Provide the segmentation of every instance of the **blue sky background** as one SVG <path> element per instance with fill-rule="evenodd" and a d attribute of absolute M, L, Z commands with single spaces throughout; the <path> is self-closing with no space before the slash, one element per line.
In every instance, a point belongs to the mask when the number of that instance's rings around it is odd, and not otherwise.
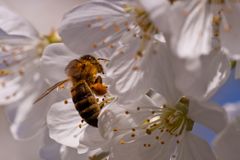
<path fill-rule="evenodd" d="M 231 73 L 230 77 L 226 83 L 224 84 L 213 98 L 213 101 L 217 102 L 219 105 L 223 105 L 227 103 L 231 103 L 238 102 L 240 101 L 240 80 L 236 80 L 234 76 L 235 76 L 235 69 L 233 69 Z"/>
<path fill-rule="evenodd" d="M 222 106 L 225 104 L 230 103 L 240 102 L 240 80 L 236 80 L 235 77 L 235 69 L 233 69 L 230 76 L 228 80 L 219 90 L 213 97 L 212 100 L 218 104 Z M 195 124 L 193 131 L 195 133 L 206 140 L 210 143 L 211 143 L 215 136 L 215 134 L 210 130 L 201 125 L 197 124 Z"/>

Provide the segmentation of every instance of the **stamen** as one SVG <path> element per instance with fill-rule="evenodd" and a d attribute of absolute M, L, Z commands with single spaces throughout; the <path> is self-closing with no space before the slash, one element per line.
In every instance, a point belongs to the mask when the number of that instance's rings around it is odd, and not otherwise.
<path fill-rule="evenodd" d="M 193 127 L 194 123 L 194 121 L 187 117 L 188 112 L 189 102 L 188 98 L 184 97 L 182 97 L 176 104 L 174 107 L 171 107 L 166 105 L 162 106 L 159 110 L 153 111 L 152 110 L 153 117 L 144 121 L 142 126 L 145 131 L 146 135 L 151 135 L 156 129 L 160 129 L 161 132 L 164 132 L 164 130 L 170 134 L 176 136 L 180 135 L 185 131 L 191 131 Z"/>
<path fill-rule="evenodd" d="M 208 0 L 208 3 L 211 4 L 224 4 L 225 2 L 225 0 Z"/>
<path fill-rule="evenodd" d="M 221 48 L 220 33 L 220 27 L 222 20 L 220 12 L 219 11 L 218 15 L 213 16 L 212 21 L 212 35 L 213 33 L 212 41 L 213 45 L 212 43 L 212 48 L 215 50 L 217 50 Z"/>
<path fill-rule="evenodd" d="M 53 30 L 47 35 L 45 35 L 41 37 L 41 41 L 38 43 L 36 47 L 37 53 L 38 56 L 41 57 L 44 49 L 47 45 L 55 43 L 60 43 L 62 41 L 61 38 L 58 33 L 55 29 L 51 29 Z"/>
<path fill-rule="evenodd" d="M 95 42 L 93 45 L 92 43 L 92 48 L 96 49 L 97 48 L 97 44 Z"/>
<path fill-rule="evenodd" d="M 141 69 L 137 66 L 135 66 L 131 69 L 134 71 L 139 71 Z"/>
<path fill-rule="evenodd" d="M 114 128 L 113 131 L 116 132 L 119 130 L 116 128 Z"/>
<path fill-rule="evenodd" d="M 25 73 L 23 68 L 20 68 L 19 71 L 18 71 L 20 76 L 23 76 L 24 74 Z"/>
<path fill-rule="evenodd" d="M 121 144 L 126 144 L 125 140 L 122 139 L 118 142 Z"/>
<path fill-rule="evenodd" d="M 14 73 L 10 70 L 2 69 L 0 69 L 0 77 L 4 76 L 8 76 L 9 75 Z"/>
<path fill-rule="evenodd" d="M 126 12 L 132 15 L 135 21 L 129 26 L 127 22 L 125 25 L 127 28 L 131 28 L 133 31 L 133 37 L 139 38 L 141 40 L 139 49 L 138 50 L 136 53 L 136 59 L 142 58 L 147 45 L 150 41 L 150 40 L 154 39 L 154 36 L 159 33 L 158 29 L 151 20 L 148 13 L 142 8 L 125 4 L 123 7 L 125 11 Z M 130 29 L 129 30 L 130 32 Z"/>
<path fill-rule="evenodd" d="M 3 88 L 6 87 L 6 82 L 2 81 L 1 80 L 0 84 Z"/>
<path fill-rule="evenodd" d="M 178 1 L 176 0 L 169 0 L 170 4 L 174 4 L 175 1 Z"/>

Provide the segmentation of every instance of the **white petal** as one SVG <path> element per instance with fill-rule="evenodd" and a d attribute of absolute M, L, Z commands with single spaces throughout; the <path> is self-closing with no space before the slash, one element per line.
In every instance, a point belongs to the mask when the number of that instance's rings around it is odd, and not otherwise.
<path fill-rule="evenodd" d="M 88 155 L 86 154 L 81 154 L 77 153 L 77 150 L 72 148 L 66 148 L 64 152 L 62 154 L 62 159 L 65 160 L 77 160 L 79 159 L 84 160 L 89 160 Z"/>
<path fill-rule="evenodd" d="M 112 145 L 111 155 L 110 156 L 109 160 L 119 160 L 126 159 L 137 160 L 141 160 L 141 156 L 138 151 L 140 145 L 141 147 L 144 146 L 140 143 L 136 142 L 135 143 L 125 144 L 115 144 L 115 146 Z"/>
<path fill-rule="evenodd" d="M 89 125 L 86 128 L 85 132 L 83 137 L 81 137 L 80 142 L 80 144 L 84 144 L 88 146 L 97 147 L 100 143 L 100 146 L 103 142 L 104 144 L 104 139 L 102 137 L 99 133 L 98 128 L 93 127 Z"/>
<path fill-rule="evenodd" d="M 66 14 L 63 20 L 62 24 L 60 28 L 60 34 L 63 39 L 64 43 L 72 50 L 77 53 L 90 53 L 105 46 L 107 46 L 120 38 L 121 32 L 126 29 L 123 22 L 127 20 L 126 14 L 123 9 L 121 5 L 122 1 L 111 1 L 103 0 L 97 1 L 91 0 L 86 2 L 75 8 Z M 107 38 L 112 39 L 107 43 Z"/>
<path fill-rule="evenodd" d="M 156 131 L 150 135 L 146 135 L 146 134 L 143 136 L 138 138 L 137 140 L 130 143 L 121 144 L 121 143 L 117 141 L 117 143 L 113 144 L 115 146 L 113 146 L 111 151 L 112 155 L 111 154 L 112 159 L 118 158 L 116 160 L 125 159 L 128 157 L 135 160 L 143 160 L 150 159 L 148 160 L 166 159 L 170 159 L 175 149 L 179 147 L 179 144 L 175 143 L 177 142 L 177 138 L 175 136 L 171 136 L 167 133 L 161 135 Z M 160 137 L 158 138 L 160 139 L 156 139 L 156 136 Z M 129 134 L 125 137 L 130 136 Z"/>
<path fill-rule="evenodd" d="M 1 107 L 0 110 L 0 127 L 1 133 L 0 140 L 1 142 L 0 147 L 1 149 L 0 150 L 1 158 L 8 158 L 12 160 L 23 160 L 32 159 L 37 160 L 39 159 L 39 155 L 38 153 L 40 146 L 41 148 L 43 138 L 41 133 L 38 135 L 29 140 L 23 141 L 18 141 L 13 138 L 9 130 L 9 124 L 4 113 L 3 107 Z"/>
<path fill-rule="evenodd" d="M 77 148 L 79 145 L 79 141 L 81 136 L 83 136 L 84 130 L 86 126 L 81 127 L 83 128 L 78 128 L 81 123 L 81 118 L 76 110 L 74 105 L 71 99 L 67 99 L 68 103 L 66 105 L 64 101 L 63 101 L 56 103 L 52 105 L 48 113 L 47 118 L 47 122 L 49 130 L 50 136 L 53 139 L 59 143 L 70 147 Z M 87 151 L 87 147 L 85 147 L 86 152 Z"/>
<path fill-rule="evenodd" d="M 40 157 L 45 160 L 49 160 L 60 159 L 61 156 L 60 151 L 61 146 L 60 144 L 55 142 L 54 140 L 50 139 L 48 131 L 46 129 L 46 131 L 44 135 L 44 143 L 39 152 Z"/>
<path fill-rule="evenodd" d="M 170 5 L 169 1 L 165 0 L 154 1 L 150 1 L 150 2 L 146 0 L 140 0 L 140 3 L 145 7 L 148 12 L 153 12 L 160 8 L 160 7 L 165 8 L 169 7 Z"/>
<path fill-rule="evenodd" d="M 47 34 L 54 27 L 55 27 L 59 26 L 60 20 L 61 20 L 64 13 L 69 10 L 74 6 L 78 5 L 80 1 L 70 0 L 67 1 L 63 0 L 43 0 L 39 1 L 29 0 L 17 1 L 13 0 L 9 0 L 7 1 L 0 1 L 5 5 L 9 7 L 11 9 L 18 12 L 19 14 L 23 16 L 31 22 L 37 29 L 39 31 L 44 34 Z"/>
<path fill-rule="evenodd" d="M 24 99 L 21 99 L 21 101 L 18 101 L 10 106 L 6 107 L 7 114 L 9 118 L 11 125 L 11 131 L 15 138 L 20 139 L 25 139 L 33 136 L 41 130 L 46 126 L 46 116 L 47 112 L 52 104 L 60 99 L 63 99 L 68 96 L 61 92 L 46 96 L 45 98 L 35 104 L 32 103 L 37 99 L 37 97 L 45 91 L 48 86 L 44 82 L 40 81 L 38 81 L 33 89 L 31 85 L 31 90 L 28 91 L 25 95 Z"/>
<path fill-rule="evenodd" d="M 31 87 L 38 83 L 39 79 L 39 74 L 37 70 L 39 62 L 38 60 L 33 57 L 31 57 L 33 52 L 32 51 L 34 50 L 31 50 L 21 53 L 25 56 L 29 56 L 29 59 L 26 58 L 26 61 L 29 60 L 27 64 L 20 58 L 19 61 L 26 64 L 19 65 L 17 64 L 10 65 L 9 67 L 5 65 L 2 65 L 3 69 L 9 70 L 11 74 L 4 76 L 0 77 L 0 96 L 1 94 L 0 100 L 0 104 L 4 105 L 5 104 L 9 104 L 17 101 L 24 97 L 23 96 L 29 92 L 32 88 Z M 24 73 L 25 74 L 21 75 L 20 76 L 19 71 L 23 69 Z M 11 64 L 12 57 L 8 59 L 5 60 Z"/>
<path fill-rule="evenodd" d="M 220 52 L 214 53 L 216 52 L 211 52 L 211 55 L 201 56 L 200 59 L 195 59 L 187 61 L 177 59 L 172 62 L 174 67 L 176 78 L 175 82 L 178 89 L 181 90 L 184 95 L 192 97 L 199 100 L 206 100 L 210 98 L 225 82 L 229 76 L 230 72 L 229 61 L 225 55 Z M 190 62 L 191 64 L 188 63 Z"/>
<path fill-rule="evenodd" d="M 0 23 L 1 29 L 2 29 L 9 34 L 21 35 L 26 36 L 30 38 L 37 39 L 39 38 L 38 32 L 35 29 L 28 21 L 12 12 L 10 10 L 3 6 L 1 6 L 0 9 Z"/>
<path fill-rule="evenodd" d="M 113 133 L 114 128 L 126 128 L 130 127 L 129 124 L 131 124 L 132 119 L 127 116 L 124 114 L 125 110 L 121 108 L 120 109 L 120 105 L 115 105 L 117 106 L 111 106 L 112 109 L 110 110 L 106 110 L 102 112 L 98 119 L 99 121 L 98 123 L 99 131 L 103 137 L 107 139 L 111 139 L 114 135 L 114 131 Z M 119 113 L 118 115 L 116 114 Z"/>
<path fill-rule="evenodd" d="M 152 111 L 158 109 L 158 107 L 164 104 L 165 104 L 166 100 L 160 95 L 157 95 L 160 97 L 151 97 L 143 95 L 143 96 L 139 97 L 139 99 L 129 104 L 121 105 L 123 104 L 113 103 L 105 107 L 101 112 L 98 119 L 99 119 L 98 126 L 99 124 L 99 131 L 103 137 L 107 138 L 105 139 L 110 139 L 114 136 L 119 135 L 116 133 L 114 133 L 114 129 L 124 130 L 127 132 L 133 128 L 142 124 L 144 120 L 148 118 L 151 114 L 152 116 Z"/>
<path fill-rule="evenodd" d="M 119 97 L 119 101 L 124 100 L 124 101 L 137 99 L 141 95 L 149 90 L 149 88 L 153 88 L 155 91 L 160 93 L 169 100 L 170 99 L 174 102 L 178 94 L 179 94 L 175 87 L 172 83 L 174 83 L 174 76 L 172 70 L 171 71 L 172 65 L 168 62 L 170 62 L 169 51 L 164 44 L 148 44 L 146 51 L 142 58 L 136 59 L 136 54 L 138 50 L 139 45 L 137 41 L 134 39 L 129 43 L 130 47 L 127 45 L 125 49 L 123 46 L 124 53 L 119 53 L 112 58 L 110 66 L 107 71 L 109 78 L 110 76 L 113 80 L 109 88 L 111 93 L 115 94 Z"/>
<path fill-rule="evenodd" d="M 228 118 L 228 122 L 232 122 L 234 121 L 239 117 L 240 113 L 240 104 L 239 102 L 237 103 L 229 103 L 224 105 L 224 109 L 226 110 Z"/>
<path fill-rule="evenodd" d="M 239 18 L 240 14 L 240 5 L 237 3 L 233 2 L 229 2 L 228 7 L 227 6 L 223 13 L 222 23 L 222 27 L 221 34 L 220 33 L 222 45 L 228 49 L 229 51 L 230 56 L 235 59 L 240 59 L 240 55 L 239 52 L 240 48 L 238 43 L 237 43 L 240 39 L 240 23 L 236 20 Z"/>
<path fill-rule="evenodd" d="M 81 152 L 83 151 L 79 150 L 80 149 L 82 149 L 82 146 L 86 146 L 89 147 L 89 150 L 93 150 L 101 147 L 105 144 L 106 144 L 107 141 L 104 139 L 103 138 L 100 134 L 98 130 L 98 128 L 93 127 L 89 125 L 86 128 L 84 133 L 83 136 L 80 137 L 80 142 L 79 140 L 80 146 L 78 149 L 78 154 L 79 153 L 83 153 Z"/>
<path fill-rule="evenodd" d="M 135 160 L 146 160 L 144 159 L 156 160 L 160 158 L 163 159 L 175 159 L 184 160 L 189 158 L 192 159 L 200 160 L 205 157 L 207 159 L 215 159 L 209 146 L 207 143 L 200 139 L 187 133 L 177 137 L 171 135 L 167 132 L 162 132 L 159 130 L 154 131 L 151 135 L 147 135 L 142 127 L 140 127 L 142 122 L 148 118 L 147 112 L 153 108 L 154 104 L 146 99 L 142 99 L 140 102 L 129 105 L 125 107 L 115 104 L 115 106 L 110 106 L 100 115 L 99 120 L 99 130 L 104 129 L 101 131 L 106 133 L 109 137 L 105 136 L 106 138 L 110 138 L 114 137 L 112 147 L 110 159 L 125 159 L 128 157 Z M 139 105 L 141 109 L 137 112 L 136 109 Z M 132 132 L 134 133 L 134 137 L 131 137 Z M 141 108 L 142 104 L 146 108 Z M 137 129 L 133 132 L 132 127 L 133 128 Z M 198 154 L 197 150 L 200 150 L 200 154 Z M 156 136 L 159 136 L 159 139 L 156 139 Z M 127 114 L 123 111 L 128 111 Z M 151 147 L 145 147 L 149 145 Z M 143 104 L 139 103 L 142 102 Z M 126 142 L 123 144 L 121 143 Z M 149 110 L 146 109 L 149 108 Z"/>
<path fill-rule="evenodd" d="M 240 61 L 237 61 L 236 70 L 235 77 L 236 79 L 240 79 Z"/>
<path fill-rule="evenodd" d="M 217 133 L 221 131 L 225 126 L 227 123 L 227 119 L 225 110 L 221 107 L 214 104 L 213 103 L 205 104 L 203 102 L 199 103 L 192 101 L 190 101 L 189 115 L 192 119 L 193 120 L 204 125 L 210 129 Z"/>
<path fill-rule="evenodd" d="M 176 159 L 172 159 L 175 160 L 189 160 L 187 159 L 196 160 L 214 160 L 216 159 L 210 146 L 207 142 L 194 135 L 190 133 L 187 133 L 185 136 L 184 140 L 179 144 L 182 145 L 178 148 L 181 148 L 178 154 L 179 154 Z"/>
<path fill-rule="evenodd" d="M 154 134 L 150 136 L 146 135 L 142 138 L 140 140 L 141 143 L 139 145 L 139 151 L 138 151 L 141 158 L 140 158 L 141 160 L 148 159 L 154 160 L 161 159 L 170 159 L 176 148 L 179 147 L 177 143 L 175 142 L 177 141 L 176 137 L 172 136 L 168 136 L 170 135 L 167 133 L 160 136 L 159 135 L 159 134 L 154 133 L 156 134 Z M 151 146 L 147 148 L 144 147 L 144 144 L 150 144 Z M 156 136 L 159 136 L 161 140 L 156 140 Z M 161 144 L 161 141 L 164 141 L 164 144 Z"/>
<path fill-rule="evenodd" d="M 9 34 L 1 29 L 0 30 L 0 39 L 1 43 L 8 45 L 13 45 L 17 46 L 18 44 L 18 46 L 23 45 L 32 44 L 32 39 L 26 36 L 22 35 L 17 35 Z"/>
<path fill-rule="evenodd" d="M 18 81 L 19 88 L 16 88 L 16 91 L 12 92 L 15 93 L 12 98 L 16 98 L 20 96 L 21 97 L 9 105 L 6 109 L 7 114 L 11 124 L 11 130 L 15 138 L 27 138 L 31 137 L 36 134 L 39 130 L 43 128 L 45 123 L 46 108 L 47 108 L 51 105 L 46 105 L 46 103 L 42 103 L 34 105 L 33 104 L 34 100 L 35 100 L 42 90 L 44 86 L 43 80 L 41 79 L 40 75 L 37 71 L 38 65 L 34 63 L 34 64 L 29 63 L 32 65 L 29 65 L 25 72 L 24 76 L 21 76 L 19 83 Z M 43 107 L 39 105 L 41 104 L 41 105 L 45 104 Z M 37 110 L 37 114 L 33 112 Z M 49 103 L 51 102 L 50 100 Z M 32 122 L 35 121 L 34 123 Z"/>
<path fill-rule="evenodd" d="M 153 21 L 158 27 L 159 31 L 164 32 L 168 32 L 168 18 L 165 17 L 170 15 L 167 14 L 170 9 L 170 4 L 168 0 L 149 1 L 147 0 L 140 0 L 140 2 L 146 10 L 147 11 L 150 13 L 150 16 Z"/>
<path fill-rule="evenodd" d="M 18 95 L 17 93 L 16 96 L 11 96 L 15 93 L 20 90 L 20 84 L 18 84 L 19 80 L 18 79 L 16 83 L 16 78 L 15 80 L 4 82 L 5 83 L 3 87 L 1 84 L 0 91 L 0 105 L 7 105 L 11 103 L 15 102 L 21 98 L 23 97 L 24 89 L 23 87 L 22 89 L 22 93 L 21 91 Z"/>
<path fill-rule="evenodd" d="M 65 70 L 65 68 L 70 61 L 74 59 L 79 58 L 76 54 L 72 53 L 64 44 L 51 44 L 53 45 L 49 45 L 44 51 L 44 53 L 41 60 L 41 69 L 43 76 L 45 76 L 50 83 L 53 84 L 55 83 L 63 80 L 66 79 Z"/>
<path fill-rule="evenodd" d="M 170 20 L 169 18 L 170 28 L 170 33 L 171 33 L 170 37 L 171 47 L 179 57 L 184 58 L 196 58 L 200 56 L 200 55 L 204 55 L 208 54 L 211 49 L 211 17 L 209 14 L 210 12 L 206 9 L 205 5 L 205 1 L 194 1 L 188 2 L 188 1 L 176 6 L 176 7 L 171 14 L 169 12 Z"/>
<path fill-rule="evenodd" d="M 239 156 L 240 138 L 240 127 L 239 121 L 234 121 L 236 122 L 232 123 L 221 132 L 215 139 L 213 143 L 213 148 L 215 152 L 217 157 L 222 159 L 225 160 L 237 160 L 240 158 Z"/>
<path fill-rule="evenodd" d="M 34 94 L 28 95 L 25 96 L 29 96 L 23 100 L 22 101 L 15 114 L 14 119 L 11 126 L 11 131 L 13 135 L 16 139 L 25 139 L 31 137 L 37 133 L 35 132 L 37 132 L 44 128 L 44 121 L 43 121 L 39 119 L 33 123 L 34 122 L 27 120 L 28 121 L 24 121 L 29 118 L 32 120 L 36 118 L 36 115 L 33 115 L 29 114 L 30 116 L 27 115 L 32 108 L 34 106 L 32 105 L 34 101 L 37 96 L 37 93 L 32 93 Z M 44 110 L 46 114 L 46 112 L 45 108 L 43 108 L 40 106 L 38 106 L 39 110 L 43 113 L 36 112 L 42 116 L 44 116 Z M 9 113 L 8 113 L 11 117 L 12 112 L 14 112 L 14 110 L 11 110 L 10 106 L 9 108 L 7 108 L 7 109 Z M 12 109 L 15 109 L 15 105 L 14 108 Z"/>

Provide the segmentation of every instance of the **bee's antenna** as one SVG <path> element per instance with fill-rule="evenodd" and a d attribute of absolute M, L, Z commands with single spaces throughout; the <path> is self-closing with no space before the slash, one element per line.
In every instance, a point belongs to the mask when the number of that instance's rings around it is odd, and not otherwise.
<path fill-rule="evenodd" d="M 97 60 L 110 61 L 109 59 L 101 58 L 97 58 Z"/>

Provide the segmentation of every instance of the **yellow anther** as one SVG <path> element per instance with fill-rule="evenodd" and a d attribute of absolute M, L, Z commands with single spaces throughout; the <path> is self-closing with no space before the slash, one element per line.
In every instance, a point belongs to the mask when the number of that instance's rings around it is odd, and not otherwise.
<path fill-rule="evenodd" d="M 0 69 L 0 77 L 3 76 L 7 76 L 11 74 L 12 74 L 14 73 L 10 70 L 2 69 Z"/>
<path fill-rule="evenodd" d="M 122 139 L 118 142 L 121 144 L 126 144 L 126 141 Z"/>
<path fill-rule="evenodd" d="M 217 15 L 213 16 L 212 21 L 213 26 L 214 25 L 218 25 L 219 26 L 221 22 L 221 17 L 222 16 Z"/>
<path fill-rule="evenodd" d="M 225 2 L 225 0 L 208 0 L 208 3 L 211 4 L 224 4 Z"/>
<path fill-rule="evenodd" d="M 119 130 L 116 128 L 114 128 L 113 131 L 116 132 Z"/>
<path fill-rule="evenodd" d="M 55 29 L 51 29 L 53 30 L 47 35 L 44 35 L 41 39 L 41 40 L 36 47 L 37 53 L 40 57 L 41 56 L 45 47 L 50 44 L 55 43 L 60 43 L 62 40 L 58 33 Z"/>
<path fill-rule="evenodd" d="M 47 39 L 47 40 L 49 44 L 56 43 L 60 43 L 62 41 L 61 38 L 58 33 L 55 29 L 52 29 L 52 30 L 49 35 L 45 35 L 44 38 Z"/>

